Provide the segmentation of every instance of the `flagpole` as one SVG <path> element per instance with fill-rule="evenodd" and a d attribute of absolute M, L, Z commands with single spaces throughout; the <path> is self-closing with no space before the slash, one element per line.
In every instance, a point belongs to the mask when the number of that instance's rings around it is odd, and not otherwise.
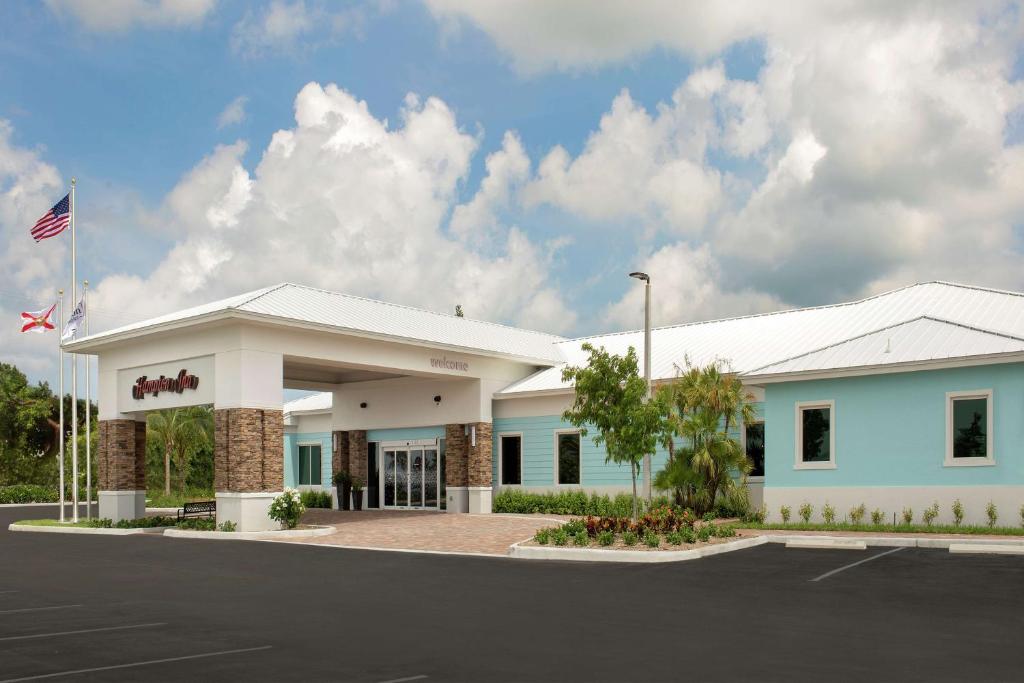
<path fill-rule="evenodd" d="M 62 344 L 60 337 L 63 326 L 63 310 L 64 290 L 60 288 L 58 307 L 58 336 L 59 380 L 59 490 L 60 512 L 60 522 L 65 523 L 65 488 L 64 437 L 65 433 L 64 424 L 64 362 Z"/>
<path fill-rule="evenodd" d="M 72 353 L 72 492 L 72 521 L 76 524 L 79 520 L 78 468 L 78 449 L 77 434 L 78 430 L 77 415 L 77 354 Z M 73 306 L 77 306 L 76 239 L 75 202 L 76 180 L 73 176 L 71 180 L 70 215 L 72 280 L 71 285 L 71 299 Z"/>
<path fill-rule="evenodd" d="M 91 381 L 90 361 L 91 355 L 85 354 L 86 390 L 85 418 L 86 424 L 86 485 L 87 519 L 92 519 L 91 478 Z M 85 336 L 89 335 L 89 309 L 87 301 L 88 291 L 88 280 L 84 280 L 83 285 L 83 302 L 85 313 Z"/>

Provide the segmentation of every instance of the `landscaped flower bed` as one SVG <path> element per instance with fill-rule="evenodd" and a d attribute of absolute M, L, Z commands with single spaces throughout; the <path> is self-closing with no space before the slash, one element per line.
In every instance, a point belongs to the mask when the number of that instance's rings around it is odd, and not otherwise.
<path fill-rule="evenodd" d="M 572 520 L 556 527 L 550 527 L 539 529 L 528 544 L 544 546 L 644 551 L 671 550 L 683 550 L 724 541 L 738 535 L 734 524 L 716 524 L 710 519 L 696 520 L 688 510 L 681 511 L 668 505 L 650 511 L 635 522 L 627 517 L 590 517 Z"/>

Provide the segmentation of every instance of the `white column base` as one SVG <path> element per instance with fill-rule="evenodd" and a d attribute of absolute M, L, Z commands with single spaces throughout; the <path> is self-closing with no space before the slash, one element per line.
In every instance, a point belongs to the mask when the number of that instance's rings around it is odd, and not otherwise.
<path fill-rule="evenodd" d="M 268 513 L 270 504 L 281 492 L 216 492 L 216 521 L 218 526 L 228 520 L 236 525 L 236 530 L 241 532 L 277 530 L 281 528 L 281 524 L 269 518 Z"/>
<path fill-rule="evenodd" d="M 472 514 L 488 514 L 492 513 L 492 488 L 489 486 L 484 487 L 476 486 L 472 486 L 468 488 L 468 512 Z"/>
<path fill-rule="evenodd" d="M 464 513 L 469 512 L 469 496 L 468 487 L 457 486 L 459 487 L 446 487 L 447 502 L 446 511 L 450 513 Z"/>
<path fill-rule="evenodd" d="M 115 523 L 125 519 L 135 519 L 145 517 L 145 490 L 130 490 L 126 491 L 99 491 L 97 496 L 98 504 L 98 515 L 100 519 L 109 518 Z"/>

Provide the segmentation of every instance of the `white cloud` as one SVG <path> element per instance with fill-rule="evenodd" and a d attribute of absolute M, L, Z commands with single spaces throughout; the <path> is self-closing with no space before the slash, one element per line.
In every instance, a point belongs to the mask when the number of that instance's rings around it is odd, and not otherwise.
<path fill-rule="evenodd" d="M 548 268 L 555 250 L 551 245 L 535 245 L 522 231 L 492 226 L 485 240 L 463 239 L 444 230 L 446 217 L 455 205 L 457 187 L 466 177 L 479 141 L 462 131 L 447 104 L 435 98 L 407 97 L 397 128 L 372 115 L 366 104 L 336 86 L 310 83 L 295 97 L 295 126 L 275 133 L 254 172 L 242 166 L 243 143 L 219 147 L 185 176 L 166 198 L 167 231 L 181 236 L 166 257 L 149 273 L 106 277 L 94 291 L 97 307 L 135 309 L 144 301 L 153 314 L 286 280 L 449 312 L 460 302 L 469 316 L 538 326 L 555 331 L 572 328 L 576 318 L 550 283 Z M 502 162 L 492 155 L 490 167 L 495 176 L 522 175 L 501 170 L 518 164 L 517 139 L 506 136 Z M 499 197 L 503 191 L 482 189 L 486 196 Z"/>
<path fill-rule="evenodd" d="M 295 53 L 313 49 L 322 44 L 336 40 L 345 33 L 360 31 L 365 20 L 364 11 L 357 6 L 339 10 L 329 3 L 313 2 L 308 5 L 304 0 L 289 2 L 285 0 L 273 0 L 261 10 L 248 10 L 241 20 L 232 28 L 231 45 L 235 53 L 248 57 L 258 57 L 271 53 Z"/>
<path fill-rule="evenodd" d="M 498 221 L 495 211 L 509 208 L 513 196 L 525 180 L 529 177 L 530 161 L 523 148 L 519 137 L 511 132 L 506 132 L 501 149 L 488 156 L 485 163 L 487 174 L 481 183 L 480 188 L 470 201 L 455 208 L 450 224 L 450 229 L 453 234 L 464 239 L 476 236 L 487 238 L 498 226 Z"/>
<path fill-rule="evenodd" d="M 56 13 L 71 15 L 87 29 L 99 32 L 128 30 L 137 26 L 148 28 L 176 28 L 199 25 L 215 7 L 215 0 L 46 0 L 47 5 Z"/>
<path fill-rule="evenodd" d="M 219 115 L 217 123 L 218 129 L 222 129 L 228 126 L 235 125 L 243 122 L 247 118 L 246 106 L 249 98 L 245 96 L 240 96 L 232 100 Z"/>

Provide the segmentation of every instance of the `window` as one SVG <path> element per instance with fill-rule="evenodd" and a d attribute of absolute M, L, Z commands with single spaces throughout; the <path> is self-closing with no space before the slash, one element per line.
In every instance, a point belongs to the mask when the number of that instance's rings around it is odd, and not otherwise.
<path fill-rule="evenodd" d="M 521 450 L 522 436 L 518 434 L 501 434 L 499 438 L 499 457 L 500 485 L 521 485 Z"/>
<path fill-rule="evenodd" d="M 322 482 L 321 471 L 321 444 L 298 444 L 298 450 L 299 470 L 298 485 L 320 485 Z"/>
<path fill-rule="evenodd" d="M 800 402 L 796 404 L 796 469 L 832 469 L 836 467 L 835 450 L 835 414 L 834 401 L 822 401 L 820 402 Z"/>
<path fill-rule="evenodd" d="M 580 432 L 556 432 L 556 478 L 557 484 L 580 484 Z"/>
<path fill-rule="evenodd" d="M 750 474 L 751 477 L 764 477 L 765 440 L 764 422 L 754 422 L 745 425 L 745 451 L 748 458 L 752 464 L 752 468 Z"/>
<path fill-rule="evenodd" d="M 946 466 L 994 465 L 992 440 L 993 415 L 991 390 L 947 392 L 947 407 Z"/>

